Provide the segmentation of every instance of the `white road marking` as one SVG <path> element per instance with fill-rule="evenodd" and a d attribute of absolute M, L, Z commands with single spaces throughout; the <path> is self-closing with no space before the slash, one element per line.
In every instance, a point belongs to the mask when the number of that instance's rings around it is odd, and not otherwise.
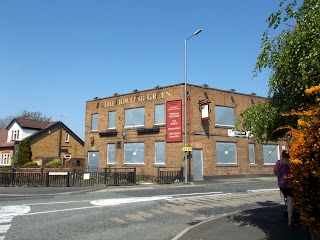
<path fill-rule="evenodd" d="M 94 205 L 103 206 L 112 206 L 129 203 L 145 202 L 150 201 L 166 200 L 167 199 L 172 198 L 173 197 L 169 197 L 163 196 L 165 197 L 160 196 L 157 196 L 153 197 L 145 197 L 129 198 L 111 199 L 102 199 L 89 202 Z"/>
<path fill-rule="evenodd" d="M 261 189 L 251 190 L 247 190 L 247 192 L 264 192 L 275 191 L 279 191 L 279 188 L 275 188 L 277 189 Z"/>
<path fill-rule="evenodd" d="M 16 216 L 20 215 L 25 214 L 30 211 L 30 207 L 25 205 L 14 205 L 10 206 L 4 206 L 0 207 L 0 240 L 2 240 L 5 238 L 5 234 L 9 229 L 11 225 L 7 223 L 11 223 L 12 219 Z"/>

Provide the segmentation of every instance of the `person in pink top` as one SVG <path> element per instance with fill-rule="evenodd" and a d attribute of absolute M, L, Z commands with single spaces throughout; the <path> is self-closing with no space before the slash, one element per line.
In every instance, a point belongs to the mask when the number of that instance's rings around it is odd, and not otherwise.
<path fill-rule="evenodd" d="M 287 203 L 288 221 L 288 226 L 292 228 L 293 210 L 293 201 L 292 188 L 290 182 L 289 173 L 290 175 L 290 170 L 289 155 L 286 150 L 283 150 L 281 155 L 281 159 L 277 161 L 274 167 L 274 173 L 277 177 L 278 181 L 278 185 L 285 198 L 287 199 Z"/>

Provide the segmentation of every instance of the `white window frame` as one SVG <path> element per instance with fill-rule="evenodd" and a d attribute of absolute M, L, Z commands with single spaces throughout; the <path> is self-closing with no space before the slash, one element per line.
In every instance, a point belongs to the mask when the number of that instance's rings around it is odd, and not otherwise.
<path fill-rule="evenodd" d="M 277 144 L 264 144 L 262 145 L 263 149 L 263 161 L 264 165 L 274 165 L 278 159 L 280 159 L 279 145 Z M 266 149 L 264 148 L 270 148 L 271 151 L 268 151 L 268 154 L 266 154 Z M 274 156 L 273 161 L 270 161 L 270 159 L 273 155 Z"/>
<path fill-rule="evenodd" d="M 95 113 L 91 115 L 91 131 L 98 131 L 99 115 L 98 113 Z"/>
<path fill-rule="evenodd" d="M 218 127 L 234 127 L 235 125 L 235 108 L 233 107 L 224 106 L 216 105 L 215 108 L 215 126 Z M 219 111 L 220 114 L 220 111 L 219 110 L 223 110 L 225 111 L 229 110 L 233 110 L 233 120 L 232 124 L 222 123 L 217 123 L 217 112 Z M 224 114 L 226 114 L 225 112 Z"/>
<path fill-rule="evenodd" d="M 154 125 L 164 125 L 165 123 L 165 104 L 156 104 L 154 107 Z"/>
<path fill-rule="evenodd" d="M 110 143 L 108 144 L 107 145 L 107 164 L 115 164 L 115 154 L 116 144 L 114 143 Z M 113 158 L 110 157 L 113 156 Z M 113 155 L 112 153 L 113 151 Z M 114 148 L 111 148 L 112 147 Z"/>
<path fill-rule="evenodd" d="M 10 153 L 2 153 L 0 156 L 0 165 L 3 166 L 10 166 Z"/>
<path fill-rule="evenodd" d="M 216 142 L 216 164 L 219 165 L 236 165 L 237 163 L 237 148 L 236 143 L 232 142 Z M 229 147 L 231 146 L 234 147 L 234 162 L 219 162 L 218 156 L 218 145 L 221 145 L 222 144 Z M 225 155 L 229 154 L 232 152 L 227 150 L 226 151 L 226 147 L 224 147 L 224 151 L 223 149 Z M 220 147 L 222 146 L 219 146 L 219 148 Z M 229 149 L 228 147 L 227 149 Z"/>
<path fill-rule="evenodd" d="M 143 165 L 145 162 L 145 146 L 144 142 L 127 142 L 129 143 L 124 143 L 124 164 L 127 165 Z M 137 158 L 133 156 L 140 156 L 141 154 L 143 157 L 143 161 L 134 161 L 128 162 L 128 158 Z M 133 152 L 131 148 L 135 148 L 135 150 Z M 131 150 L 129 153 L 128 149 Z M 138 146 L 135 146 L 136 145 Z M 141 153 L 142 151 L 142 154 Z"/>
<path fill-rule="evenodd" d="M 68 143 L 69 143 L 70 139 L 70 134 L 68 133 L 66 133 L 65 138 L 65 142 Z"/>
<path fill-rule="evenodd" d="M 116 129 L 116 111 L 109 111 L 108 114 L 108 129 Z M 114 124 L 111 124 L 112 123 Z"/>
<path fill-rule="evenodd" d="M 125 109 L 124 113 L 125 117 L 124 118 L 125 126 L 123 127 L 127 128 L 136 127 L 141 127 L 145 126 L 145 107 L 139 107 L 135 108 Z M 136 110 L 143 110 L 143 119 L 139 119 L 136 117 L 141 117 L 137 114 L 133 112 Z M 128 124 L 129 119 L 131 121 L 137 122 L 138 123 Z"/>
<path fill-rule="evenodd" d="M 12 130 L 12 134 L 11 139 L 12 141 L 19 140 L 19 130 Z"/>
<path fill-rule="evenodd" d="M 155 144 L 155 164 L 158 165 L 165 165 L 165 142 L 163 141 L 156 141 Z"/>
<path fill-rule="evenodd" d="M 251 143 L 250 142 L 248 146 L 249 154 L 249 164 L 252 165 L 256 164 L 255 161 L 255 144 Z"/>

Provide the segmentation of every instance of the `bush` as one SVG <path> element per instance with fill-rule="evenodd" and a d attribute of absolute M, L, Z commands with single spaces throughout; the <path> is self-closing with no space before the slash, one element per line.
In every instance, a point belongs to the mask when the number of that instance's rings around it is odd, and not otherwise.
<path fill-rule="evenodd" d="M 50 167 L 56 166 L 60 166 L 61 164 L 61 160 L 57 159 L 55 160 L 53 160 L 47 163 L 45 166 Z"/>
<path fill-rule="evenodd" d="M 38 166 L 38 163 L 36 162 L 27 162 L 27 163 L 22 166 Z"/>

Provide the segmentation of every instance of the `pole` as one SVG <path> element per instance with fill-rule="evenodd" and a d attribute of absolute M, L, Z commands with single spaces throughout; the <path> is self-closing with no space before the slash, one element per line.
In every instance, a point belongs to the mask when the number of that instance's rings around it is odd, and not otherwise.
<path fill-rule="evenodd" d="M 187 39 L 185 39 L 184 48 L 184 147 L 188 146 L 187 145 L 187 105 Z M 188 158 L 186 150 L 184 153 L 184 166 L 185 183 L 188 183 Z"/>
<path fill-rule="evenodd" d="M 187 147 L 188 141 L 187 114 L 187 42 L 190 38 L 199 34 L 202 30 L 203 29 L 199 29 L 193 34 L 189 37 L 185 39 L 184 46 L 184 147 Z M 188 158 L 189 152 L 185 151 L 184 154 L 184 167 L 185 183 L 188 183 Z"/>

